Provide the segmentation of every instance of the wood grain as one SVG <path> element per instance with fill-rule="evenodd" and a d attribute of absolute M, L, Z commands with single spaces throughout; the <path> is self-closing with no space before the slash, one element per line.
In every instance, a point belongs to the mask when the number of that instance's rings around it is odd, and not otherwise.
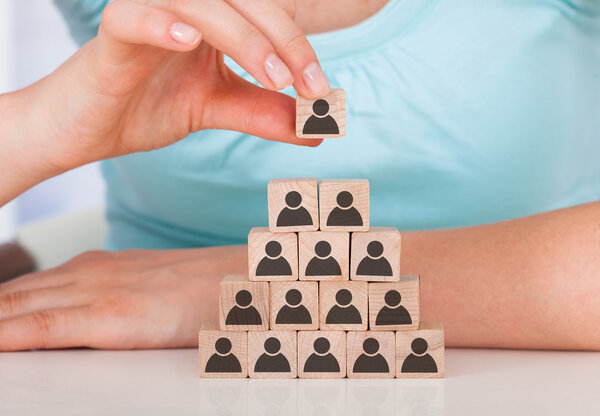
<path fill-rule="evenodd" d="M 267 330 L 269 319 L 269 303 L 268 282 L 253 282 L 249 280 L 247 275 L 228 275 L 221 281 L 220 288 L 220 326 L 221 330 L 230 330 L 234 331 L 245 330 Z M 240 305 L 238 301 L 244 301 Z M 228 323 L 228 317 L 232 320 Z M 235 324 L 230 322 L 241 322 Z"/>
<path fill-rule="evenodd" d="M 345 281 L 349 280 L 350 249 L 350 235 L 346 232 L 327 232 L 318 231 L 314 232 L 303 232 L 299 233 L 299 280 L 330 281 Z M 322 250 L 328 248 L 330 253 L 325 256 L 320 256 Z M 339 268 L 333 275 L 329 271 L 335 269 L 336 263 Z M 320 273 L 319 270 L 323 271 L 327 270 L 327 274 L 315 274 L 315 272 Z"/>
<path fill-rule="evenodd" d="M 347 333 L 347 374 L 348 378 L 395 378 L 395 333 L 392 331 L 381 332 L 365 331 L 351 331 Z M 359 363 L 356 361 L 360 358 Z"/>
<path fill-rule="evenodd" d="M 319 190 L 320 206 L 320 230 L 325 231 L 369 231 L 369 182 L 365 179 L 325 179 L 320 182 Z M 355 219 L 355 211 L 357 211 L 363 224 L 353 223 L 357 225 L 333 225 L 333 219 L 339 219 L 346 223 L 350 218 Z M 341 207 L 338 203 L 338 197 L 345 192 L 350 193 L 352 201 L 349 206 Z"/>
<path fill-rule="evenodd" d="M 346 374 L 346 332 L 342 331 L 298 331 L 298 374 L 299 378 L 314 378 L 318 379 L 333 378 L 344 378 Z M 315 345 L 315 341 L 320 338 L 326 338 L 328 345 L 326 352 L 316 353 L 315 346 L 319 346 L 319 342 Z M 333 362 L 329 354 L 333 355 L 334 361 L 338 364 L 339 371 L 328 371 L 332 368 L 321 366 L 323 363 L 328 366 Z M 321 370 L 319 371 L 306 371 L 308 370 Z"/>
<path fill-rule="evenodd" d="M 267 227 L 256 227 L 251 229 L 248 238 L 248 256 L 249 280 L 254 281 L 291 281 L 298 280 L 298 238 L 296 233 L 271 233 Z M 269 255 L 275 252 L 272 250 L 279 250 L 279 254 L 274 257 Z M 289 265 L 289 270 L 284 267 Z"/>
<path fill-rule="evenodd" d="M 368 326 L 368 283 L 357 281 L 345 281 L 343 282 L 320 282 L 319 293 L 319 308 L 320 324 L 319 328 L 322 330 L 366 330 Z M 345 296 L 350 292 L 350 303 L 347 303 L 349 299 Z M 358 323 L 348 323 L 350 322 L 360 322 Z"/>
<path fill-rule="evenodd" d="M 305 282 L 297 281 L 295 282 L 271 282 L 269 285 L 270 307 L 270 328 L 273 330 L 315 330 L 319 328 L 318 300 L 319 298 L 318 282 Z M 298 318 L 297 322 L 307 322 L 306 318 L 306 311 L 310 318 L 310 323 L 282 323 Z M 298 292 L 300 295 L 300 303 L 297 303 L 298 299 Z M 292 302 L 291 305 L 286 297 Z"/>
<path fill-rule="evenodd" d="M 368 232 L 356 232 L 352 234 L 351 241 L 351 255 L 350 278 L 351 280 L 391 282 L 399 281 L 400 275 L 401 243 L 401 236 L 396 228 L 388 227 L 371 227 Z"/>
<path fill-rule="evenodd" d="M 419 328 L 420 318 L 420 287 L 418 275 L 401 275 L 399 282 L 373 283 L 369 283 L 369 328 L 372 330 L 413 330 Z"/>
<path fill-rule="evenodd" d="M 247 332 L 243 331 L 235 332 L 230 332 L 214 330 L 204 330 L 199 332 L 199 367 L 200 377 L 207 378 L 244 378 L 248 376 L 247 357 L 247 343 L 248 341 Z M 224 354 L 217 353 L 217 342 L 221 339 L 227 339 L 230 343 L 230 349 Z M 231 367 L 231 364 L 239 364 L 239 371 L 231 371 L 236 369 Z M 227 345 L 220 342 L 221 348 L 227 349 Z M 213 371 L 220 369 L 224 371 Z"/>
<path fill-rule="evenodd" d="M 318 208 L 319 204 L 318 191 L 318 182 L 316 178 L 291 178 L 287 179 L 274 179 L 269 182 L 268 187 L 268 206 L 269 228 L 271 232 L 286 232 L 313 231 L 318 230 L 319 226 Z M 306 218 L 310 217 L 310 224 L 302 225 L 278 225 L 278 220 L 291 219 Z M 300 204 L 292 207 L 287 202 L 298 202 Z M 299 193 L 290 199 L 293 192 Z"/>
<path fill-rule="evenodd" d="M 410 331 L 396 331 L 396 378 L 442 378 L 444 375 L 444 331 L 441 323 L 437 322 L 422 322 L 418 330 Z M 418 351 L 418 355 L 413 353 L 413 342 L 417 339 L 425 340 L 426 346 L 426 352 Z M 428 366 L 430 362 L 434 362 L 437 368 L 437 372 L 407 372 L 408 369 L 413 370 L 419 367 L 424 368 Z M 431 366 L 427 369 L 431 370 Z M 414 364 L 409 366 L 410 363 Z"/>
<path fill-rule="evenodd" d="M 296 99 L 296 135 L 300 138 L 312 138 L 317 139 L 339 137 L 345 136 L 346 120 L 346 95 L 344 89 L 331 89 L 329 93 L 325 96 L 319 98 L 326 101 L 329 107 L 328 111 L 324 114 L 316 114 L 313 106 L 317 99 L 308 99 L 298 95 Z M 304 131 L 307 122 L 310 124 L 314 122 L 319 123 L 323 123 L 324 119 L 330 117 L 333 119 L 334 125 L 337 125 L 338 133 L 326 133 L 322 129 L 320 133 L 310 133 Z M 329 121 L 328 126 L 331 122 L 331 118 Z"/>
<path fill-rule="evenodd" d="M 297 375 L 297 335 L 296 331 L 252 331 L 248 333 L 248 373 L 250 378 L 295 378 Z M 279 343 L 279 348 L 274 347 L 272 339 L 275 338 Z M 270 372 L 265 369 L 276 369 L 281 371 Z M 283 368 L 282 364 L 289 364 L 289 368 Z M 272 350 L 267 351 L 270 347 Z"/>

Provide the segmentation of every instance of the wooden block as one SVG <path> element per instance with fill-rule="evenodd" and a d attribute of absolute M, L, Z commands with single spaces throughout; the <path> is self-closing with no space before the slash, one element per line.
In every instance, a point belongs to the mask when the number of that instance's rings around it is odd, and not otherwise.
<path fill-rule="evenodd" d="M 235 331 L 244 330 L 267 330 L 269 318 L 269 305 L 268 282 L 251 282 L 246 275 L 227 275 L 222 281 L 220 287 L 220 326 L 221 330 L 231 330 Z"/>
<path fill-rule="evenodd" d="M 347 374 L 348 378 L 394 378 L 395 374 L 395 333 L 392 331 L 382 332 L 360 331 L 350 331 L 347 335 Z"/>
<path fill-rule="evenodd" d="M 296 133 L 298 138 L 312 138 L 319 139 L 326 138 L 341 137 L 345 135 L 346 119 L 346 97 L 344 89 L 331 89 L 327 95 L 318 99 L 307 99 L 298 95 L 296 99 Z"/>
<path fill-rule="evenodd" d="M 327 179 L 321 181 L 319 194 L 320 202 L 320 229 L 324 231 L 369 231 L 369 182 L 365 179 Z"/>
<path fill-rule="evenodd" d="M 214 330 L 199 331 L 199 351 L 200 377 L 209 378 L 245 378 L 248 374 L 247 361 L 248 363 L 247 351 L 248 341 L 247 332 L 229 332 Z"/>
<path fill-rule="evenodd" d="M 257 227 L 250 230 L 248 238 L 248 248 L 249 280 L 254 281 L 291 281 L 298 280 L 298 238 L 296 233 L 271 233 L 267 227 Z"/>
<path fill-rule="evenodd" d="M 268 200 L 269 228 L 271 232 L 284 232 L 313 231 L 318 230 L 319 226 L 318 211 L 319 202 L 318 195 L 318 182 L 316 178 L 299 178 L 294 179 L 274 179 L 269 182 L 268 187 Z"/>
<path fill-rule="evenodd" d="M 321 282 L 319 289 L 319 297 L 320 301 L 319 306 L 320 324 L 319 328 L 322 330 L 366 330 L 368 325 L 368 282 L 352 281 L 342 282 Z"/>
<path fill-rule="evenodd" d="M 349 244 L 350 240 L 350 235 L 346 232 L 301 232 L 299 235 L 299 276 L 300 280 L 311 280 L 334 281 L 349 280 L 350 248 Z"/>
<path fill-rule="evenodd" d="M 420 320 L 420 288 L 418 275 L 401 275 L 399 282 L 381 283 L 369 283 L 369 328 L 372 330 L 413 330 L 419 328 Z"/>
<path fill-rule="evenodd" d="M 396 331 L 396 378 L 442 378 L 444 375 L 444 331 L 441 323 L 437 322 L 422 322 L 419 330 L 409 331 Z"/>
<path fill-rule="evenodd" d="M 298 331 L 298 374 L 299 378 L 343 378 L 346 374 L 346 333 L 343 331 Z"/>
<path fill-rule="evenodd" d="M 272 282 L 269 284 L 270 304 L 270 328 L 273 330 L 316 330 L 319 326 L 318 303 L 319 294 L 317 282 Z"/>
<path fill-rule="evenodd" d="M 297 374 L 297 338 L 296 331 L 252 331 L 248 333 L 248 373 L 251 378 L 295 378 Z"/>
<path fill-rule="evenodd" d="M 401 236 L 397 229 L 388 227 L 373 227 L 367 232 L 357 232 L 352 234 L 351 241 L 351 268 L 350 279 L 353 280 L 389 282 L 398 281 L 400 277 Z"/>

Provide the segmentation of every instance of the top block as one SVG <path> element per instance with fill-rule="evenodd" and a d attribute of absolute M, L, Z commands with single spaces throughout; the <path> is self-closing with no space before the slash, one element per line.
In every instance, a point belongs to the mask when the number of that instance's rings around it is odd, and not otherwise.
<path fill-rule="evenodd" d="M 319 226 L 318 210 L 319 205 L 318 194 L 318 182 L 316 178 L 301 178 L 299 179 L 274 179 L 269 182 L 268 191 L 269 231 L 277 232 L 316 231 Z"/>
<path fill-rule="evenodd" d="M 318 99 L 307 99 L 297 95 L 296 102 L 296 133 L 298 138 L 311 138 L 318 139 L 336 137 L 341 137 L 345 135 L 346 113 L 346 102 L 345 91 L 342 89 L 331 89 L 327 95 Z"/>
<path fill-rule="evenodd" d="M 326 179 L 321 181 L 319 194 L 320 198 L 320 229 L 324 231 L 369 231 L 369 182 L 365 179 Z"/>

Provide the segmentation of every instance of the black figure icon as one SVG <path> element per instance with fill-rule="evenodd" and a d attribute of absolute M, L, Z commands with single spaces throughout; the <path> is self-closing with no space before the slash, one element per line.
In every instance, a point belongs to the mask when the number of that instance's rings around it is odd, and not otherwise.
<path fill-rule="evenodd" d="M 286 194 L 285 201 L 286 205 L 279 214 L 277 220 L 276 226 L 296 226 L 313 225 L 312 217 L 306 208 L 301 206 L 302 202 L 302 197 L 300 193 L 296 191 L 291 191 Z"/>
<path fill-rule="evenodd" d="M 332 276 L 341 275 L 341 269 L 339 264 L 336 259 L 331 256 L 331 245 L 326 241 L 318 241 L 314 250 L 316 255 L 309 262 L 306 268 L 305 275 L 308 276 Z"/>
<path fill-rule="evenodd" d="M 384 248 L 383 244 L 379 241 L 374 240 L 367 245 L 367 255 L 360 262 L 357 268 L 356 275 L 378 276 L 392 276 L 393 274 L 391 266 L 388 260 L 383 256 Z"/>
<path fill-rule="evenodd" d="M 402 373 L 436 373 L 438 370 L 435 361 L 431 355 L 427 353 L 428 345 L 426 341 L 422 338 L 417 338 L 412 341 L 411 346 L 412 352 L 404 361 L 401 370 Z"/>
<path fill-rule="evenodd" d="M 300 291 L 296 289 L 290 289 L 285 296 L 286 304 L 281 308 L 277 314 L 275 322 L 277 324 L 312 324 L 312 318 L 307 308 L 303 305 L 301 305 L 302 299 L 302 295 Z"/>
<path fill-rule="evenodd" d="M 400 305 L 401 299 L 401 294 L 395 290 L 389 290 L 384 297 L 385 306 L 378 312 L 375 324 L 378 325 L 411 325 L 412 321 L 411 316 L 404 306 Z"/>
<path fill-rule="evenodd" d="M 310 355 L 307 360 L 304 367 L 304 372 L 339 372 L 340 370 L 339 364 L 334 355 L 329 352 L 330 348 L 330 343 L 325 337 L 319 337 L 314 341 L 313 346 L 315 352 Z"/>
<path fill-rule="evenodd" d="M 312 108 L 314 114 L 309 117 L 305 123 L 303 129 L 303 134 L 339 134 L 339 128 L 334 118 L 328 114 L 329 110 L 329 103 L 323 99 L 318 99 L 313 104 Z"/>
<path fill-rule="evenodd" d="M 277 241 L 269 241 L 265 247 L 265 253 L 266 255 L 259 263 L 256 270 L 256 276 L 287 276 L 292 275 L 292 270 L 290 265 L 286 259 L 281 255 L 282 251 L 282 245 Z"/>
<path fill-rule="evenodd" d="M 240 372 L 241 374 L 241 364 L 235 355 L 231 353 L 232 345 L 229 339 L 222 337 L 215 342 L 215 348 L 216 352 L 208 360 L 205 368 L 205 372 L 231 373 Z"/>
<path fill-rule="evenodd" d="M 347 191 L 342 191 L 337 196 L 336 201 L 338 206 L 333 209 L 329 215 L 327 221 L 327 226 L 362 226 L 363 222 L 362 218 L 358 210 L 352 206 L 353 202 L 353 197 L 351 193 Z"/>
<path fill-rule="evenodd" d="M 375 338 L 367 338 L 363 343 L 363 352 L 357 359 L 353 367 L 353 373 L 389 373 L 389 366 L 386 360 L 379 352 L 380 344 Z"/>
<path fill-rule="evenodd" d="M 231 309 L 227 315 L 225 325 L 262 325 L 262 319 L 257 309 L 251 305 L 252 300 L 252 296 L 250 292 L 246 290 L 240 290 L 235 297 L 236 305 Z"/>
<path fill-rule="evenodd" d="M 276 337 L 269 337 L 264 343 L 265 352 L 260 356 L 256 362 L 254 370 L 256 372 L 290 372 L 290 364 L 286 357 L 280 352 L 281 348 L 281 343 Z"/>
<path fill-rule="evenodd" d="M 326 318 L 326 324 L 362 324 L 362 318 L 357 308 L 353 305 L 351 305 L 352 299 L 352 295 L 350 291 L 346 289 L 340 289 L 336 294 L 336 304 L 329 311 Z"/>

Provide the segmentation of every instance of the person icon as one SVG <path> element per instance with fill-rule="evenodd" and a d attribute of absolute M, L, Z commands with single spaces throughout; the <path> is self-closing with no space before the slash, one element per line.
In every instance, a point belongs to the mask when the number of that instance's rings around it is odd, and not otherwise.
<path fill-rule="evenodd" d="M 401 301 L 401 294 L 396 290 L 390 290 L 385 294 L 384 299 L 385 304 L 377 315 L 375 325 L 412 325 L 412 320 L 410 314 L 404 306 L 400 305 Z"/>
<path fill-rule="evenodd" d="M 264 343 L 265 352 L 260 356 L 256 362 L 254 370 L 256 372 L 290 372 L 290 364 L 286 357 L 280 352 L 281 346 L 280 340 L 274 337 L 269 337 Z"/>
<path fill-rule="evenodd" d="M 362 218 L 358 210 L 352 206 L 353 202 L 353 197 L 351 193 L 347 191 L 341 191 L 336 198 L 337 205 L 330 213 L 327 220 L 327 226 L 362 226 L 363 222 Z"/>
<path fill-rule="evenodd" d="M 251 305 L 252 300 L 252 296 L 250 292 L 246 290 L 240 290 L 235 297 L 236 305 L 231 309 L 227 315 L 225 325 L 262 325 L 262 319 L 257 309 Z"/>
<path fill-rule="evenodd" d="M 210 373 L 232 373 L 237 372 L 242 373 L 241 364 L 235 355 L 231 353 L 232 346 L 231 342 L 228 338 L 222 337 L 215 342 L 215 348 L 216 352 L 208 359 L 205 369 L 205 372 Z"/>
<path fill-rule="evenodd" d="M 286 194 L 285 200 L 286 206 L 281 211 L 278 216 L 276 224 L 278 227 L 293 226 L 298 226 L 313 225 L 313 220 L 309 212 L 306 208 L 301 206 L 302 202 L 302 197 L 300 193 L 296 191 L 291 191 Z"/>
<path fill-rule="evenodd" d="M 326 324 L 362 324 L 362 318 L 357 308 L 353 305 L 351 305 L 352 299 L 352 295 L 350 291 L 346 289 L 339 289 L 335 295 L 336 303 L 329 311 L 326 317 Z"/>
<path fill-rule="evenodd" d="M 302 299 L 302 293 L 296 289 L 289 289 L 285 296 L 286 304 L 281 308 L 277 314 L 275 322 L 277 324 L 312 324 L 312 318 L 307 308 L 303 305 L 301 305 Z"/>
<path fill-rule="evenodd" d="M 292 276 L 292 270 L 290 265 L 286 259 L 281 255 L 282 251 L 282 245 L 277 241 L 269 241 L 265 246 L 265 252 L 266 256 L 262 258 L 257 267 L 256 272 L 256 276 Z"/>
<path fill-rule="evenodd" d="M 356 360 L 353 367 L 353 373 L 389 373 L 389 366 L 385 358 L 379 352 L 380 345 L 376 338 L 367 338 L 363 343 L 363 352 Z"/>
<path fill-rule="evenodd" d="M 308 276 L 332 276 L 341 275 L 341 269 L 339 264 L 336 259 L 331 256 L 331 245 L 326 241 L 320 241 L 316 243 L 314 251 L 316 255 L 310 260 L 306 268 L 305 275 Z"/>
<path fill-rule="evenodd" d="M 332 134 L 339 134 L 339 128 L 337 123 L 333 117 L 329 113 L 329 103 L 324 99 L 318 99 L 313 103 L 312 108 L 314 114 L 308 118 L 303 127 L 303 134 L 323 134 L 327 135 Z"/>
<path fill-rule="evenodd" d="M 367 246 L 367 255 L 360 262 L 357 268 L 356 275 L 376 276 L 392 276 L 393 272 L 389 261 L 383 256 L 384 250 L 383 244 L 379 241 L 373 240 Z"/>
<path fill-rule="evenodd" d="M 340 370 L 339 364 L 334 355 L 330 353 L 330 341 L 323 337 L 318 337 L 313 344 L 313 348 L 315 352 L 310 355 L 306 361 L 304 367 L 304 372 L 339 372 Z"/>
<path fill-rule="evenodd" d="M 401 370 L 402 373 L 434 373 L 438 372 L 437 366 L 435 361 L 431 355 L 427 353 L 428 347 L 427 341 L 422 338 L 415 338 L 411 344 L 412 353 L 404 360 Z"/>

